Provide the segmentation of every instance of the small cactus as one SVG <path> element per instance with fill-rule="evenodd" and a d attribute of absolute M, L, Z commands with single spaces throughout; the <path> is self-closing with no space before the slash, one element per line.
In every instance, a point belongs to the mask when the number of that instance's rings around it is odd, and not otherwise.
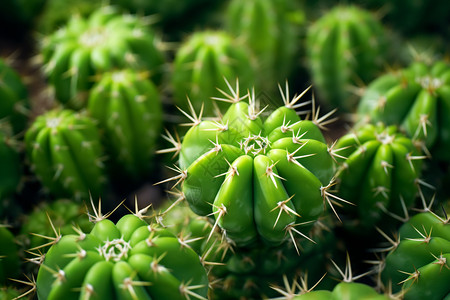
<path fill-rule="evenodd" d="M 103 151 L 100 141 L 100 136 L 97 127 L 92 119 L 82 114 L 67 110 L 54 109 L 38 117 L 27 131 L 25 137 L 27 155 L 33 171 L 50 194 L 56 197 L 63 197 L 79 199 L 88 199 L 90 193 L 94 197 L 100 196 L 106 181 L 104 173 L 103 156 Z"/>
<path fill-rule="evenodd" d="M 54 90 L 56 99 L 62 103 L 77 109 L 84 107 L 88 92 L 94 83 L 93 77 L 103 72 L 126 67 L 148 71 L 152 80 L 159 82 L 162 76 L 162 67 L 164 60 L 163 54 L 157 46 L 157 40 L 153 32 L 142 19 L 132 15 L 119 14 L 115 8 L 108 6 L 104 6 L 93 12 L 89 17 L 83 18 L 75 16 L 69 20 L 67 24 L 59 30 L 44 38 L 41 46 L 41 54 L 44 66 L 44 72 Z"/>

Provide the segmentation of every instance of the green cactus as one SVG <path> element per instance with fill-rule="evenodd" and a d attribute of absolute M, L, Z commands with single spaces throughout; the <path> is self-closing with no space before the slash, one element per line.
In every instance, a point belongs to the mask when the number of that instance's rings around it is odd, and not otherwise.
<path fill-rule="evenodd" d="M 65 197 L 73 199 L 89 199 L 89 193 L 94 197 L 100 197 L 106 181 L 103 162 L 104 156 L 100 141 L 100 136 L 97 127 L 92 119 L 83 114 L 67 110 L 53 109 L 38 117 L 27 131 L 25 137 L 27 155 L 33 171 L 50 194 L 56 197 Z"/>
<path fill-rule="evenodd" d="M 388 125 L 396 125 L 403 129 L 409 136 L 417 140 L 421 140 L 426 148 L 430 151 L 434 159 L 449 161 L 448 150 L 450 143 L 450 90 L 450 66 L 443 61 L 438 61 L 429 66 L 422 62 L 413 63 L 407 68 L 381 76 L 369 84 L 362 97 L 357 111 L 360 122 L 376 122 L 381 121 Z"/>
<path fill-rule="evenodd" d="M 382 263 L 383 268 L 381 274 L 381 280 L 384 286 L 391 286 L 393 291 L 401 293 L 405 300 L 414 299 L 446 299 L 450 292 L 450 247 L 450 221 L 447 215 L 442 217 L 432 212 L 431 211 L 419 213 L 414 216 L 399 229 L 398 240 L 390 240 L 392 244 L 391 250 Z"/>
<path fill-rule="evenodd" d="M 256 58 L 257 64 L 257 69 L 258 87 L 268 92 L 277 89 L 273 82 L 283 82 L 289 78 L 292 70 L 296 67 L 296 55 L 299 51 L 299 30 L 304 19 L 299 10 L 293 5 L 291 1 L 281 0 L 259 0 L 243 1 L 235 0 L 229 2 L 226 14 L 225 24 L 229 31 L 241 40 L 243 40 L 245 45 L 251 49 Z"/>
<path fill-rule="evenodd" d="M 215 103 L 222 109 L 229 107 L 222 102 L 213 102 L 210 97 L 219 97 L 224 96 L 216 89 L 228 90 L 223 78 L 232 81 L 239 78 L 241 88 L 245 91 L 252 86 L 255 73 L 248 49 L 239 46 L 236 40 L 224 31 L 212 31 L 208 30 L 195 32 L 184 41 L 176 52 L 173 65 L 172 78 L 172 82 L 175 104 L 184 110 L 188 109 L 188 104 L 187 97 L 189 97 L 195 109 L 199 111 L 202 104 L 206 115 L 210 116 L 217 112 L 215 109 Z"/>
<path fill-rule="evenodd" d="M 320 101 L 330 109 L 337 108 L 343 112 L 353 112 L 358 99 L 351 89 L 373 80 L 380 71 L 383 64 L 383 59 L 386 55 L 386 33 L 381 23 L 369 12 L 356 6 L 348 6 L 340 5 L 334 7 L 312 24 L 308 30 L 306 42 L 308 65 Z"/>
<path fill-rule="evenodd" d="M 324 290 L 317 290 L 304 293 L 296 296 L 291 299 L 296 300 L 324 300 L 337 299 L 357 300 L 361 299 L 368 300 L 388 300 L 391 298 L 387 295 L 379 294 L 374 288 L 366 284 L 354 282 L 343 282 L 338 283 L 332 291 Z"/>
<path fill-rule="evenodd" d="M 18 187 L 21 179 L 22 173 L 22 166 L 21 159 L 18 146 L 18 142 L 8 132 L 9 130 L 2 128 L 0 123 L 0 166 L 1 164 L 0 173 L 0 217 L 4 216 L 5 211 L 4 210 L 3 201 L 4 201 L 18 191 Z"/>
<path fill-rule="evenodd" d="M 335 150 L 343 157 L 338 159 L 342 163 L 337 173 L 338 183 L 337 187 L 339 196 L 356 205 L 354 206 L 346 206 L 343 210 L 346 215 L 345 226 L 363 232 L 373 229 L 373 225 L 384 226 L 394 220 L 388 216 L 387 212 L 391 215 L 404 216 L 404 209 L 409 208 L 414 205 L 418 190 L 418 182 L 421 172 L 422 159 L 425 158 L 415 146 L 412 140 L 408 138 L 398 130 L 396 126 L 385 126 L 382 122 L 376 125 L 368 124 L 345 135 L 336 142 Z"/>
<path fill-rule="evenodd" d="M 13 68 L 8 65 L 6 61 L 0 58 L 0 123 L 8 122 L 12 127 L 15 134 L 20 133 L 25 129 L 27 122 L 27 113 L 29 104 L 28 97 L 28 92 L 27 88 L 22 81 L 18 73 Z"/>
<path fill-rule="evenodd" d="M 78 235 L 65 235 L 49 249 L 39 270 L 36 283 L 38 298 L 51 300 L 64 298 L 77 299 L 185 299 L 191 297 L 206 299 L 208 288 L 207 275 L 198 255 L 191 249 L 182 244 L 174 235 L 154 222 L 150 224 L 144 220 L 145 216 L 140 211 L 135 214 L 124 215 L 116 224 L 103 217 L 96 216 L 96 223 L 90 233 L 84 233 L 80 231 Z"/>
<path fill-rule="evenodd" d="M 20 268 L 19 251 L 15 241 L 15 237 L 7 227 L 3 225 L 0 225 L 0 238 L 1 242 L 0 253 L 0 287 L 7 283 L 8 278 L 14 278 L 14 276 L 17 276 Z"/>
<path fill-rule="evenodd" d="M 92 88 L 87 107 L 88 111 L 92 117 L 98 121 L 100 129 L 104 131 L 104 144 L 109 158 L 108 162 L 111 167 L 111 176 L 121 181 L 141 182 L 149 178 L 150 170 L 156 166 L 153 157 L 157 147 L 157 142 L 161 133 L 162 121 L 162 107 L 159 92 L 155 86 L 147 77 L 148 73 L 139 73 L 130 69 L 125 69 L 103 74 L 101 80 Z"/>
<path fill-rule="evenodd" d="M 232 240 L 238 245 L 247 245 L 260 239 L 272 245 L 277 245 L 285 241 L 295 232 L 306 234 L 312 224 L 324 211 L 324 201 L 334 170 L 333 160 L 319 126 L 323 125 L 317 120 L 301 120 L 295 109 L 300 104 L 296 104 L 306 91 L 290 100 L 287 90 L 283 97 L 285 105 L 273 111 L 264 121 L 258 108 L 254 94 L 248 95 L 249 103 L 242 101 L 238 91 L 232 91 L 227 100 L 234 102 L 219 121 L 200 120 L 192 110 L 193 125 L 186 134 L 181 145 L 174 141 L 175 148 L 180 149 L 179 170 L 180 174 L 166 180 L 178 180 L 176 185 L 182 182 L 182 190 L 193 211 L 200 215 L 214 215 L 217 225 L 225 231 L 228 238 Z"/>
<path fill-rule="evenodd" d="M 111 71 L 116 68 L 128 67 L 148 71 L 152 80 L 159 84 L 163 72 L 162 67 L 164 60 L 163 54 L 158 47 L 155 35 L 147 25 L 144 20 L 136 16 L 120 14 L 114 7 L 104 6 L 95 11 L 87 19 L 75 16 L 68 21 L 67 25 L 52 34 L 45 37 L 40 45 L 45 74 L 54 90 L 56 99 L 63 103 L 75 108 L 83 107 L 87 98 L 88 92 L 94 83 L 95 76 L 107 71 Z"/>

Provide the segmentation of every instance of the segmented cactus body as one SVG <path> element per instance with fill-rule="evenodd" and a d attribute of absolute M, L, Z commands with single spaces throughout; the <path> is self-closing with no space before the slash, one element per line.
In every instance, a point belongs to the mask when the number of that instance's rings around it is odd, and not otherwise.
<path fill-rule="evenodd" d="M 382 24 L 369 12 L 355 6 L 347 6 L 339 5 L 327 12 L 309 28 L 306 43 L 307 54 L 310 72 L 320 100 L 331 109 L 337 108 L 345 112 L 352 112 L 357 99 L 351 91 L 352 87 L 360 86 L 362 82 L 366 83 L 373 79 L 381 69 L 386 50 L 386 36 Z"/>
<path fill-rule="evenodd" d="M 99 122 L 99 126 L 104 132 L 104 143 L 111 167 L 113 177 L 121 179 L 131 179 L 135 182 L 149 177 L 149 172 L 154 166 L 153 157 L 156 150 L 156 144 L 161 132 L 162 118 L 162 107 L 159 92 L 155 86 L 147 77 L 147 73 L 139 73 L 130 69 L 126 69 L 103 74 L 101 79 L 92 89 L 87 108 L 91 116 Z"/>
<path fill-rule="evenodd" d="M 7 283 L 8 278 L 12 278 L 18 274 L 20 264 L 18 247 L 16 245 L 14 236 L 8 228 L 0 224 L 0 238 L 1 242 L 0 253 L 0 284 L 1 286 Z"/>
<path fill-rule="evenodd" d="M 384 268 L 381 273 L 381 279 L 385 286 L 391 285 L 394 292 L 403 292 L 405 300 L 414 299 L 445 299 L 450 293 L 450 246 L 450 225 L 448 217 L 443 218 L 438 215 L 431 212 L 424 212 L 414 216 L 400 228 L 398 235 L 398 239 L 393 245 L 393 249 L 386 257 L 383 264 Z"/>
<path fill-rule="evenodd" d="M 243 1 L 235 0 L 230 2 L 226 16 L 226 25 L 230 32 L 244 42 L 246 46 L 250 48 L 256 59 L 257 63 L 257 76 L 259 84 L 259 88 L 267 91 L 276 89 L 275 82 L 283 82 L 289 78 L 291 71 L 295 65 L 295 55 L 298 51 L 299 47 L 298 42 L 298 31 L 299 25 L 293 17 L 295 9 L 290 1 L 280 0 L 259 0 Z"/>
<path fill-rule="evenodd" d="M 25 140 L 28 156 L 35 174 L 49 192 L 56 197 L 63 197 L 79 199 L 89 199 L 89 194 L 97 198 L 101 193 L 105 183 L 103 160 L 103 150 L 101 146 L 99 133 L 97 127 L 92 119 L 80 113 L 76 113 L 70 110 L 64 110 L 54 109 L 38 117 L 26 133 Z"/>
<path fill-rule="evenodd" d="M 411 139 L 399 132 L 396 126 L 385 126 L 382 122 L 376 125 L 368 124 L 359 129 L 340 138 L 336 145 L 336 149 L 345 159 L 338 172 L 338 195 L 356 206 L 345 206 L 350 217 L 354 221 L 349 220 L 343 223 L 356 229 L 359 227 L 369 229 L 376 225 L 380 226 L 389 219 L 386 212 L 399 216 L 404 216 L 404 209 L 413 206 L 418 191 L 417 182 L 421 172 L 421 162 L 423 158 Z"/>
<path fill-rule="evenodd" d="M 206 115 L 214 115 L 215 110 L 214 105 L 216 104 L 223 109 L 227 107 L 224 102 L 212 102 L 211 97 L 219 97 L 224 96 L 217 89 L 228 90 L 223 78 L 233 82 L 238 77 L 242 88 L 245 92 L 253 84 L 254 72 L 254 68 L 251 62 L 250 54 L 246 48 L 242 47 L 227 33 L 223 31 L 200 31 L 194 33 L 186 39 L 177 51 L 174 62 L 172 77 L 172 82 L 174 93 L 174 100 L 176 105 L 187 111 L 189 106 L 186 98 L 189 97 L 194 107 L 198 110 L 204 104 L 204 110 Z"/>
<path fill-rule="evenodd" d="M 254 94 L 249 97 L 249 102 L 236 100 L 218 122 L 197 120 L 194 125 L 186 134 L 181 145 L 180 160 L 181 174 L 177 178 L 183 180 L 182 191 L 194 212 L 201 215 L 214 215 L 217 223 L 236 244 L 245 245 L 261 239 L 271 244 L 279 244 L 288 239 L 294 227 L 300 231 L 307 232 L 311 225 L 324 211 L 323 187 L 328 185 L 333 174 L 333 161 L 323 136 L 319 128 L 313 121 L 301 120 L 293 108 L 300 97 L 296 97 L 292 102 L 283 95 L 286 105 L 274 110 L 264 121 L 257 108 Z M 295 227 L 298 222 L 306 224 Z"/>
<path fill-rule="evenodd" d="M 185 299 L 194 295 L 200 298 L 206 298 L 208 287 L 207 274 L 201 263 L 198 255 L 190 248 L 180 243 L 178 239 L 171 233 L 155 224 L 150 224 L 137 216 L 129 214 L 124 216 L 115 224 L 107 219 L 98 221 L 90 233 L 80 233 L 76 235 L 65 235 L 49 249 L 41 266 L 37 278 L 37 291 L 39 299 L 121 299 Z"/>
<path fill-rule="evenodd" d="M 360 299 L 383 300 L 387 300 L 391 298 L 387 295 L 379 294 L 374 288 L 368 285 L 362 283 L 350 282 L 339 282 L 336 286 L 332 291 L 324 290 L 317 290 L 309 292 L 296 296 L 291 299 L 296 300 L 317 300 L 340 299 L 346 299 L 353 300 Z"/>
<path fill-rule="evenodd" d="M 420 62 L 411 64 L 409 67 L 393 73 L 387 73 L 370 83 L 361 100 L 357 113 L 362 121 L 376 122 L 381 121 L 389 125 L 394 124 L 401 127 L 411 137 L 417 140 L 422 140 L 424 144 L 430 151 L 434 158 L 448 160 L 448 149 L 450 145 L 450 66 L 443 61 L 439 61 L 430 66 Z"/>
<path fill-rule="evenodd" d="M 157 82 L 161 79 L 164 59 L 162 52 L 157 48 L 155 35 L 143 20 L 135 16 L 120 14 L 112 7 L 106 6 L 98 9 L 85 19 L 74 16 L 64 27 L 45 38 L 41 46 L 41 51 L 45 73 L 54 89 L 56 99 L 65 104 L 69 104 L 74 108 L 83 107 L 88 90 L 92 87 L 95 75 L 118 68 L 128 67 L 143 70 L 150 72 L 151 79 Z"/>
<path fill-rule="evenodd" d="M 24 130 L 27 122 L 26 112 L 28 105 L 28 92 L 18 73 L 13 69 L 2 59 L 0 59 L 0 123 L 8 122 L 12 126 L 14 133 L 18 133 Z"/>

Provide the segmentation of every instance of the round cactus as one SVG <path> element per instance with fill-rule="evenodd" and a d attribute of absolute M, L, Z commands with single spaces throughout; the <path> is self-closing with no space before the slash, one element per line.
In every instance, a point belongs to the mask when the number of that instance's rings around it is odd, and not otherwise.
<path fill-rule="evenodd" d="M 27 131 L 25 137 L 28 158 L 31 164 L 32 169 L 47 190 L 54 196 L 81 199 L 88 199 L 90 193 L 94 197 L 100 196 L 105 183 L 103 160 L 103 150 L 100 143 L 100 137 L 97 127 L 92 119 L 80 113 L 76 113 L 70 110 L 64 110 L 54 109 L 38 117 Z"/>
<path fill-rule="evenodd" d="M 414 216 L 400 228 L 398 235 L 398 240 L 392 242 L 392 249 L 387 255 L 382 264 L 381 281 L 386 286 L 391 286 L 394 292 L 401 292 L 405 300 L 414 299 L 444 299 L 450 292 L 450 287 L 448 283 L 450 282 L 450 221 L 446 215 L 444 219 L 438 215 L 431 212 L 423 212 Z"/>
<path fill-rule="evenodd" d="M 15 242 L 14 236 L 8 228 L 0 224 L 0 239 L 2 244 L 0 248 L 0 286 L 4 285 L 8 278 L 12 278 L 18 274 L 20 265 L 19 261 L 18 248 Z"/>
<path fill-rule="evenodd" d="M 324 196 L 334 172 L 333 160 L 320 129 L 315 121 L 301 120 L 295 111 L 296 103 L 303 94 L 290 100 L 288 95 L 282 95 L 286 105 L 275 110 L 263 121 L 261 114 L 258 110 L 254 94 L 248 95 L 249 103 L 243 101 L 236 91 L 231 91 L 234 96 L 229 96 L 234 102 L 219 121 L 199 120 L 192 116 L 193 126 L 186 134 L 180 147 L 180 174 L 172 178 L 183 182 L 182 190 L 193 211 L 200 215 L 214 215 L 216 222 L 237 245 L 246 245 L 261 239 L 273 245 L 281 243 L 290 237 L 294 232 L 307 231 L 313 223 L 324 211 Z M 296 227 L 298 222 L 303 224 Z"/>
<path fill-rule="evenodd" d="M 306 46 L 310 72 L 320 100 L 331 109 L 338 108 L 344 112 L 352 112 L 357 100 L 355 96 L 351 91 L 352 87 L 358 86 L 361 82 L 366 83 L 373 79 L 381 69 L 386 52 L 386 34 L 382 25 L 371 13 L 355 6 L 345 6 L 341 5 L 333 8 L 316 21 L 308 30 Z"/>
<path fill-rule="evenodd" d="M 387 300 L 392 299 L 387 295 L 379 294 L 374 288 L 366 284 L 354 282 L 339 282 L 332 291 L 324 290 L 318 290 L 306 292 L 296 296 L 291 299 L 296 300 L 318 300 L 341 299 L 349 299 L 353 300 L 360 299 L 383 300 Z"/>
<path fill-rule="evenodd" d="M 60 299 L 65 298 L 82 299 L 184 299 L 191 297 L 206 299 L 208 288 L 207 274 L 201 263 L 198 255 L 191 249 L 182 244 L 174 235 L 157 225 L 147 223 L 142 216 L 130 214 L 124 216 L 115 224 L 110 220 L 100 218 L 95 225 L 90 233 L 84 233 L 80 231 L 78 235 L 65 235 L 50 248 L 38 272 L 36 284 L 39 299 Z"/>
<path fill-rule="evenodd" d="M 26 114 L 28 105 L 28 92 L 26 87 L 23 83 L 18 73 L 13 69 L 2 59 L 0 59 L 0 123 L 8 122 L 12 126 L 14 133 L 18 133 L 24 130 L 26 126 L 27 120 Z"/>
<path fill-rule="evenodd" d="M 162 121 L 162 107 L 159 92 L 152 82 L 147 77 L 148 73 L 139 73 L 130 69 L 126 69 L 102 74 L 101 80 L 92 88 L 87 108 L 91 116 L 98 121 L 100 127 L 104 132 L 104 143 L 112 170 L 112 177 L 118 178 L 122 181 L 126 178 L 132 181 L 144 180 L 149 177 L 149 172 L 154 166 L 153 156 L 156 150 L 157 141 L 161 133 Z"/>
<path fill-rule="evenodd" d="M 239 46 L 233 38 L 227 33 L 223 31 L 200 31 L 194 33 L 185 40 L 176 53 L 173 67 L 172 80 L 175 104 L 184 110 L 188 110 L 188 104 L 187 97 L 189 97 L 195 109 L 199 110 L 203 104 L 206 115 L 212 115 L 215 111 L 214 104 L 218 104 L 220 108 L 225 109 L 226 107 L 223 102 L 213 102 L 210 97 L 219 97 L 224 96 L 217 89 L 228 90 L 223 78 L 232 81 L 238 78 L 244 90 L 250 88 L 254 77 L 254 69 L 250 57 L 250 53 L 244 48 Z"/>
<path fill-rule="evenodd" d="M 388 125 L 398 125 L 411 137 L 417 140 L 422 140 L 424 145 L 436 159 L 448 160 L 448 149 L 450 145 L 450 93 L 450 66 L 443 61 L 439 61 L 428 67 L 424 62 L 413 63 L 409 67 L 394 73 L 388 73 L 378 78 L 369 84 L 362 98 L 357 111 L 361 122 L 373 122 L 381 121 Z"/>
<path fill-rule="evenodd" d="M 417 181 L 421 173 L 421 160 L 425 158 L 420 155 L 419 151 L 414 145 L 413 141 L 398 131 L 396 126 L 385 126 L 382 122 L 376 125 L 368 124 L 342 137 L 337 141 L 335 150 L 343 157 L 338 159 L 343 163 L 337 173 L 338 183 L 338 195 L 356 206 L 347 206 L 344 213 L 348 214 L 349 219 L 344 222 L 346 226 L 360 230 L 372 229 L 374 225 L 381 225 L 389 223 L 386 212 L 403 217 L 405 208 L 409 208 L 414 204 L 418 191 L 418 185 Z"/>
<path fill-rule="evenodd" d="M 155 35 L 143 20 L 135 16 L 119 14 L 113 7 L 107 6 L 98 9 L 85 19 L 75 16 L 69 20 L 66 26 L 44 38 L 41 47 L 41 53 L 44 65 L 44 71 L 54 89 L 56 99 L 75 108 L 84 107 L 88 92 L 94 83 L 95 75 L 118 68 L 129 67 L 148 71 L 152 80 L 158 83 L 162 75 L 162 66 L 164 59 L 162 52 L 157 48 Z"/>
<path fill-rule="evenodd" d="M 282 0 L 258 0 L 244 1 L 234 0 L 229 3 L 225 21 L 226 25 L 230 32 L 243 41 L 245 45 L 251 49 L 256 58 L 259 82 L 258 87 L 273 90 L 277 88 L 272 82 L 284 82 L 289 76 L 295 65 L 295 55 L 298 51 L 298 34 L 299 23 L 302 19 L 296 20 L 292 17 L 296 12 L 290 1 Z"/>

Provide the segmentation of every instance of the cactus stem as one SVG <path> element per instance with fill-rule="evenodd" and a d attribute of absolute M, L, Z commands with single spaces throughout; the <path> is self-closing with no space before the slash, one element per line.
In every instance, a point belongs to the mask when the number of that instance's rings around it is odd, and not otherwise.
<path fill-rule="evenodd" d="M 215 176 L 215 178 L 221 177 L 222 176 L 226 176 L 224 182 L 223 181 L 222 185 L 230 178 L 235 176 L 235 175 L 239 176 L 239 174 L 238 170 L 236 166 L 232 166 L 226 158 L 225 159 L 225 160 L 229 166 L 229 167 L 228 171 L 221 174 Z"/>
<path fill-rule="evenodd" d="M 276 182 L 275 177 L 280 179 L 282 180 L 286 180 L 279 175 L 274 172 L 273 169 L 278 162 L 278 161 L 269 166 L 267 166 L 265 174 L 266 176 L 270 177 L 271 180 L 276 188 L 277 188 L 277 186 Z M 290 198 L 289 199 L 290 201 Z"/>
<path fill-rule="evenodd" d="M 294 142 L 292 143 L 299 144 L 302 142 L 300 141 L 303 136 L 308 132 L 306 131 L 302 133 L 301 134 L 301 129 L 300 127 L 297 133 L 298 134 L 294 134 L 294 131 L 293 134 L 292 140 Z"/>
<path fill-rule="evenodd" d="M 431 227 L 429 232 L 428 234 L 423 224 L 422 226 L 424 233 L 420 232 L 417 228 L 413 226 L 414 230 L 423 238 L 413 239 L 409 238 L 405 238 L 408 240 L 420 242 L 428 244 L 431 240 L 431 236 L 433 227 Z"/>
<path fill-rule="evenodd" d="M 209 234 L 206 242 L 210 242 L 209 241 L 218 224 L 220 220 L 227 212 L 227 210 L 223 203 L 222 203 L 220 207 L 218 207 L 212 204 L 213 206 L 217 208 L 217 211 L 212 213 L 207 216 L 210 216 L 216 214 L 217 214 L 215 223 L 214 224 Z"/>
<path fill-rule="evenodd" d="M 420 271 L 417 270 L 415 266 L 413 266 L 415 270 L 413 273 L 410 273 L 400 270 L 397 271 L 406 275 L 409 275 L 409 277 L 404 280 L 401 281 L 397 284 L 401 285 L 406 282 L 412 280 L 414 284 L 416 282 L 417 282 L 420 276 Z"/>
<path fill-rule="evenodd" d="M 137 300 L 139 299 L 134 288 L 134 286 L 148 286 L 152 284 L 150 282 L 138 281 L 133 281 L 131 277 L 128 277 L 123 280 L 123 282 L 118 286 L 121 288 L 128 291 L 130 294 L 133 300 Z"/>
<path fill-rule="evenodd" d="M 442 252 L 439 257 L 435 256 L 433 253 L 429 253 L 438 261 L 432 263 L 432 264 L 436 264 L 440 266 L 440 271 L 442 271 L 442 269 L 444 266 L 448 269 L 450 270 L 450 268 L 447 264 L 447 259 L 444 257 L 443 256 Z"/>

